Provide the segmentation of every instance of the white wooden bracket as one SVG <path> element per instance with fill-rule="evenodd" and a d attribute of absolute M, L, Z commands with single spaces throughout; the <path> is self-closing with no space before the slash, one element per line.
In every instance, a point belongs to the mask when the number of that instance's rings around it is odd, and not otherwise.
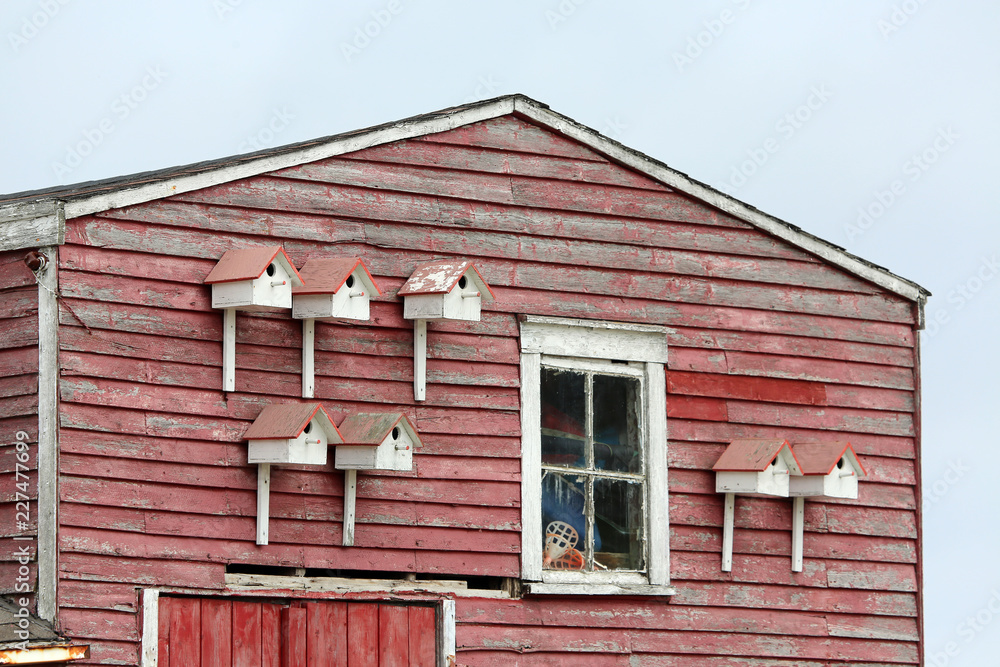
<path fill-rule="evenodd" d="M 723 538 L 722 547 L 722 564 L 721 568 L 723 572 L 730 572 L 732 569 L 732 561 L 735 515 L 735 493 L 726 493 L 724 504 Z"/>
<path fill-rule="evenodd" d="M 424 401 L 426 396 L 426 358 L 427 336 L 427 324 L 426 320 L 416 319 L 414 322 L 414 338 L 413 342 L 414 358 L 414 399 L 417 401 Z"/>
<path fill-rule="evenodd" d="M 793 572 L 801 572 L 803 569 L 803 549 L 804 527 L 804 497 L 795 497 L 793 500 L 792 523 L 792 543 L 791 556 L 792 564 L 791 568 Z"/>
<path fill-rule="evenodd" d="M 230 392 L 235 390 L 235 358 L 236 326 L 236 309 L 227 307 L 224 311 L 223 344 L 223 391 Z"/>
<path fill-rule="evenodd" d="M 343 546 L 353 546 L 354 542 L 354 535 L 356 512 L 357 470 L 348 468 L 345 472 L 344 499 L 343 536 Z"/>
<path fill-rule="evenodd" d="M 257 504 L 257 530 L 256 545 L 268 545 L 269 507 L 270 471 L 270 463 L 260 463 L 258 467 Z"/>
<path fill-rule="evenodd" d="M 313 398 L 315 393 L 315 319 L 302 319 L 302 398 Z"/>

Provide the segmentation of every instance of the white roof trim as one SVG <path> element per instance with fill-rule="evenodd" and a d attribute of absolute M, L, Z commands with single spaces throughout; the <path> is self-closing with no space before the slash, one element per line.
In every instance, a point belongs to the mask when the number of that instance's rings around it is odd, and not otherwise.
<path fill-rule="evenodd" d="M 110 209 L 130 206 L 153 200 L 217 185 L 315 161 L 387 143 L 448 130 L 512 113 L 514 108 L 513 98 L 501 98 L 491 103 L 460 110 L 433 118 L 402 122 L 335 139 L 323 144 L 276 156 L 266 156 L 238 165 L 223 167 L 202 173 L 117 191 L 99 194 L 89 198 L 72 200 L 66 203 L 65 218 L 70 219 Z"/>
<path fill-rule="evenodd" d="M 515 111 L 522 114 L 603 154 L 617 162 L 641 172 L 681 192 L 702 200 L 710 205 L 841 267 L 892 292 L 921 303 L 926 300 L 927 293 L 912 283 L 862 261 L 843 250 L 806 232 L 797 231 L 785 223 L 729 196 L 694 180 L 658 162 L 625 147 L 601 135 L 558 114 L 530 99 L 520 97 L 515 100 Z"/>
<path fill-rule="evenodd" d="M 20 226 L 33 225 L 34 236 L 61 243 L 64 219 L 71 219 L 115 208 L 125 207 L 250 177 L 392 142 L 444 131 L 517 112 L 543 126 L 584 144 L 620 164 L 638 171 L 683 193 L 687 194 L 890 291 L 917 303 L 921 328 L 923 317 L 923 305 L 929 293 L 917 285 L 863 260 L 832 244 L 781 221 L 620 144 L 522 95 L 513 95 L 481 103 L 351 134 L 293 152 L 263 156 L 238 165 L 226 166 L 196 174 L 97 194 L 90 197 L 72 199 L 65 202 L 65 216 L 51 214 L 28 221 L 24 214 L 31 204 L 17 203 L 0 205 L 0 232 L 16 219 Z M 13 241 L 6 242 L 0 233 L 0 250 L 13 249 Z"/>

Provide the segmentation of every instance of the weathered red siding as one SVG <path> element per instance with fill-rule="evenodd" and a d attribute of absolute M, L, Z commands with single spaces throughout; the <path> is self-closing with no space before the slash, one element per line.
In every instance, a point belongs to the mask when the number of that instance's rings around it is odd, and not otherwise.
<path fill-rule="evenodd" d="M 913 665 L 917 660 L 917 541 L 914 426 L 914 305 L 548 131 L 509 117 L 90 217 L 69 220 L 60 259 L 61 293 L 80 320 L 63 311 L 61 333 L 61 620 L 67 633 L 91 643 L 93 660 L 135 663 L 138 650 L 136 585 L 167 585 L 218 590 L 227 563 L 458 575 L 518 576 L 519 537 L 518 313 L 527 313 L 661 324 L 672 328 L 668 386 L 672 574 L 678 593 L 670 599 L 610 598 L 458 599 L 459 663 L 706 666 Z M 247 464 L 242 433 L 265 404 L 300 396 L 300 329 L 287 315 L 238 316 L 236 393 L 221 393 L 221 312 L 212 310 L 204 278 L 226 248 L 281 242 L 297 265 L 324 256 L 362 256 L 383 290 L 369 323 L 317 325 L 316 395 L 333 413 L 399 407 L 413 420 L 424 442 L 411 473 L 359 475 L 355 547 L 341 549 L 342 475 L 329 469 L 276 469 L 272 478 L 270 546 L 255 546 L 255 469 Z M 733 572 L 720 572 L 722 505 L 710 468 L 729 440 L 748 437 L 825 438 L 850 439 L 870 472 L 857 501 L 806 501 L 805 571 L 790 572 L 790 501 L 739 499 Z M 444 256 L 471 257 L 498 294 L 479 322 L 430 325 L 427 402 L 412 401 L 412 328 L 394 295 L 417 263 Z"/>
<path fill-rule="evenodd" d="M 34 550 L 34 541 L 14 541 L 13 536 L 36 535 L 37 514 L 34 510 L 37 493 L 37 438 L 38 304 L 38 290 L 34 277 L 23 262 L 24 251 L 0 252 L 0 476 L 4 481 L 0 491 L 0 593 L 15 592 L 20 564 L 14 560 L 16 552 L 27 543 Z M 29 467 L 28 493 L 20 496 L 15 484 L 24 479 L 15 479 L 17 463 L 15 445 L 20 430 L 29 436 L 22 440 L 29 443 L 28 460 L 21 465 Z M 28 526 L 19 526 L 16 502 L 25 496 L 29 496 L 31 503 Z M 24 582 L 34 586 L 35 564 L 30 563 L 30 581 Z"/>

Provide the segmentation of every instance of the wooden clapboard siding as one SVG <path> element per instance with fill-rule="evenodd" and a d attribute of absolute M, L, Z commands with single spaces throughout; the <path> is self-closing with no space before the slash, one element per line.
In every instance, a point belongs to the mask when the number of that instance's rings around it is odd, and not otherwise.
<path fill-rule="evenodd" d="M 667 397 L 672 579 L 678 593 L 670 599 L 597 597 L 457 600 L 458 664 L 814 667 L 916 664 L 920 637 L 915 304 L 524 119 L 508 117 L 67 221 L 65 246 L 60 249 L 60 604 L 71 632 L 93 644 L 93 660 L 137 664 L 138 587 L 163 586 L 219 591 L 227 564 L 483 577 L 517 577 L 521 526 L 518 314 L 535 314 L 656 324 L 668 327 Z M 299 400 L 301 327 L 286 314 L 238 314 L 236 391 L 221 392 L 222 319 L 202 281 L 223 253 L 232 248 L 282 244 L 297 266 L 325 256 L 361 256 L 381 288 L 368 322 L 317 324 L 316 395 L 336 419 L 364 410 L 402 410 L 415 424 L 425 445 L 415 453 L 413 473 L 359 474 L 355 547 L 342 548 L 343 477 L 331 467 L 273 469 L 269 546 L 255 545 L 256 469 L 247 464 L 243 432 L 267 403 Z M 784 500 L 739 498 L 732 572 L 720 571 L 723 506 L 710 468 L 731 439 L 851 440 L 869 473 L 856 500 L 806 500 L 804 572 L 790 572 L 791 503 Z M 480 321 L 429 325 L 427 401 L 413 401 L 412 322 L 403 319 L 398 291 L 418 263 L 444 257 L 471 258 L 497 294 Z M 11 324 L 9 342 L 0 342 L 0 405 L 14 425 L 31 405 L 21 380 L 37 372 L 31 318 L 37 294 L 29 273 L 5 278 L 0 261 L 0 319 Z M 325 607 L 292 607 L 272 618 L 272 627 L 302 628 Z M 241 619 L 248 609 L 235 604 L 199 608 L 199 618 Z M 160 631 L 195 632 L 195 619 L 166 615 Z M 389 647 L 428 638 L 427 630 L 381 636 Z M 323 640 L 308 635 L 300 656 L 314 655 Z M 251 629 L 232 651 L 260 644 Z M 427 619 L 406 616 L 410 628 L 425 627 Z M 345 614 L 371 614 L 370 607 L 347 607 Z"/>
<path fill-rule="evenodd" d="M 23 593 L 35 590 L 37 569 L 34 562 L 27 563 L 27 577 L 20 570 L 22 564 L 17 559 L 23 552 L 21 547 L 28 547 L 33 560 L 36 554 L 38 481 L 37 466 L 38 362 L 38 289 L 34 277 L 23 261 L 24 251 L 0 252 L 0 475 L 5 481 L 0 495 L 0 593 Z M 18 452 L 16 445 L 19 441 L 27 444 L 27 449 Z M 15 484 L 25 484 L 20 490 Z"/>

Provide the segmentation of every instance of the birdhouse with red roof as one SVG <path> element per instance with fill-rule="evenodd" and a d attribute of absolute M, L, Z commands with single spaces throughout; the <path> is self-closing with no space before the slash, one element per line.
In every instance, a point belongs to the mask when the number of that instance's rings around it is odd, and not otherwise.
<path fill-rule="evenodd" d="M 269 494 L 272 464 L 326 465 L 329 445 L 339 444 L 343 440 L 339 431 L 319 402 L 299 404 L 273 404 L 265 407 L 243 436 L 248 440 L 248 463 L 257 464 L 258 470 L 257 503 L 257 529 L 256 544 L 267 545 L 269 540 Z"/>
<path fill-rule="evenodd" d="M 272 311 L 292 308 L 292 288 L 303 285 L 302 279 L 281 246 L 262 247 L 234 249 L 226 251 L 218 263 L 206 278 L 204 283 L 212 285 L 212 308 L 250 311 Z"/>
<path fill-rule="evenodd" d="M 419 265 L 398 293 L 404 300 L 404 318 L 414 320 L 414 397 L 418 402 L 426 399 L 426 352 L 427 322 L 451 320 L 480 321 L 482 303 L 495 300 L 493 293 L 474 265 L 469 260 L 443 259 Z"/>
<path fill-rule="evenodd" d="M 419 265 L 398 293 L 404 300 L 404 318 L 429 321 L 452 320 L 480 321 L 481 303 L 494 301 L 493 293 L 474 265 L 469 260 L 443 259 Z"/>
<path fill-rule="evenodd" d="M 323 465 L 327 463 L 328 446 L 343 442 L 340 432 L 319 402 L 299 404 L 275 404 L 266 406 L 244 435 L 249 442 L 248 463 Z"/>
<path fill-rule="evenodd" d="M 713 467 L 716 474 L 716 492 L 727 493 L 787 497 L 789 493 L 791 475 L 801 475 L 801 469 L 787 440 L 779 439 L 761 439 L 759 440 L 736 440 L 731 443 Z"/>
<path fill-rule="evenodd" d="M 792 449 L 803 474 L 791 478 L 790 495 L 794 497 L 811 497 L 818 496 L 834 498 L 856 499 L 858 495 L 858 480 L 867 474 L 849 442 L 830 442 L 826 443 L 805 443 L 792 445 Z"/>
<path fill-rule="evenodd" d="M 309 260 L 299 272 L 305 285 L 292 288 L 292 316 L 296 319 L 335 319 L 368 320 L 370 316 L 369 300 L 381 293 L 364 263 L 358 258 L 325 258 Z"/>
<path fill-rule="evenodd" d="M 398 413 L 362 413 L 353 415 L 345 419 L 340 426 L 340 431 L 344 439 L 343 444 L 337 447 L 335 458 L 335 468 L 346 470 L 383 470 L 406 471 L 412 470 L 413 449 L 422 444 L 414 427 L 406 416 Z"/>

